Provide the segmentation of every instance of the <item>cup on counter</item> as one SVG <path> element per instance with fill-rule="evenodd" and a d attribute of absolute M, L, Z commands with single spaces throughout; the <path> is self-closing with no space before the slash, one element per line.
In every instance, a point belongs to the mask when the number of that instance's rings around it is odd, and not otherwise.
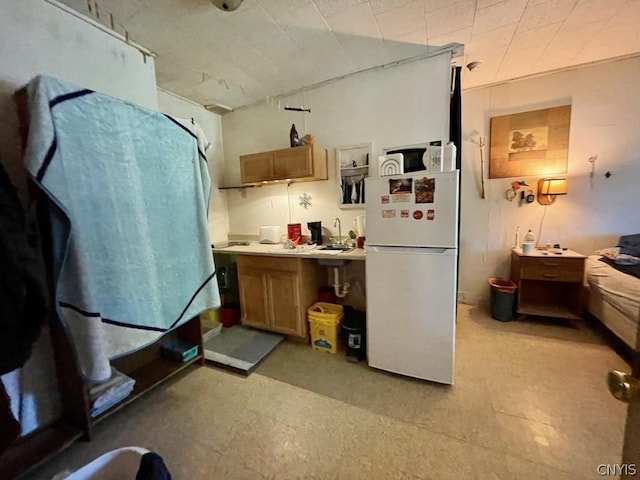
<path fill-rule="evenodd" d="M 522 245 L 522 249 L 523 255 L 532 255 L 534 251 L 534 243 L 532 242 L 524 242 Z"/>
<path fill-rule="evenodd" d="M 357 248 L 361 248 L 360 249 L 364 248 L 365 242 L 365 237 L 363 236 L 359 236 L 358 238 L 357 236 L 356 242 Z"/>

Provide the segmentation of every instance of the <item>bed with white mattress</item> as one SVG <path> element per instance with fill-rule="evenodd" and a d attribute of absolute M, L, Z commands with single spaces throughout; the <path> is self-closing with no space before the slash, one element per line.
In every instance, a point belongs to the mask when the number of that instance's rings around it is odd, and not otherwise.
<path fill-rule="evenodd" d="M 637 332 L 640 321 L 640 279 L 623 272 L 600 260 L 601 255 L 592 255 L 587 258 L 586 269 L 586 279 L 589 289 L 588 311 L 599 320 L 618 337 L 622 340 L 634 351 L 640 350 L 637 343 Z"/>

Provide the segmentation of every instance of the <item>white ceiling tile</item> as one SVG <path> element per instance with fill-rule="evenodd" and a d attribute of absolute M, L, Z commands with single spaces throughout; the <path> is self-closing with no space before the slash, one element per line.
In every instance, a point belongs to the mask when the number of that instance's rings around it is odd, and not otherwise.
<path fill-rule="evenodd" d="M 362 69 L 385 64 L 390 61 L 389 55 L 385 48 L 385 45 L 382 39 L 371 39 L 360 37 L 354 37 L 348 41 L 341 42 L 352 62 L 356 65 L 358 69 Z"/>
<path fill-rule="evenodd" d="M 585 63 L 597 61 L 614 57 L 627 55 L 637 53 L 640 49 L 640 31 L 636 24 L 629 24 L 620 26 L 615 29 L 603 29 L 588 42 L 586 43 L 585 47 L 575 58 L 576 62 Z"/>
<path fill-rule="evenodd" d="M 452 7 L 454 3 L 462 0 L 424 0 L 424 8 L 427 13 L 445 8 Z M 474 2 L 473 8 L 475 11 L 475 0 Z"/>
<path fill-rule="evenodd" d="M 98 3 L 101 10 L 105 10 L 114 15 L 116 21 L 121 22 L 131 17 L 140 10 L 146 6 L 138 0 L 99 0 Z M 84 1 L 85 12 L 87 2 Z M 66 0 L 64 3 L 68 3 Z"/>
<path fill-rule="evenodd" d="M 401 7 L 405 5 L 412 0 L 369 0 L 369 4 L 371 5 L 372 12 L 377 15 L 383 12 Z"/>
<path fill-rule="evenodd" d="M 217 8 L 205 0 L 191 0 L 187 1 L 179 0 L 139 0 L 143 5 L 156 11 L 163 14 L 176 17 L 191 10 L 201 7 Z"/>
<path fill-rule="evenodd" d="M 533 66 L 545 51 L 545 45 L 540 45 L 525 49 L 519 49 L 509 48 L 504 57 L 495 79 L 504 80 L 514 78 L 518 76 L 527 75 L 533 71 Z"/>
<path fill-rule="evenodd" d="M 508 0 L 482 9 L 477 10 L 475 17 L 474 26 L 473 30 L 474 34 L 488 31 L 511 23 L 520 21 L 528 0 Z"/>
<path fill-rule="evenodd" d="M 513 23 L 481 34 L 472 34 L 471 41 L 466 49 L 468 52 L 481 51 L 496 47 L 507 45 L 511 42 L 517 27 L 517 23 Z"/>
<path fill-rule="evenodd" d="M 129 38 L 143 46 L 148 46 L 152 49 L 154 44 L 164 41 L 166 34 L 166 29 L 173 19 L 166 15 L 147 8 L 144 8 L 122 23 L 124 27 L 129 33 Z"/>
<path fill-rule="evenodd" d="M 194 9 L 187 12 L 174 19 L 171 25 L 171 28 L 175 35 L 190 39 L 196 42 L 206 45 L 210 45 L 221 38 L 225 38 L 233 34 L 233 27 L 225 18 L 224 13 L 216 8 L 211 8 L 208 6 Z"/>
<path fill-rule="evenodd" d="M 362 3 L 366 3 L 366 0 L 313 0 L 319 10 L 323 16 L 327 17 L 348 9 L 358 5 Z"/>
<path fill-rule="evenodd" d="M 434 49 L 426 45 L 426 31 L 422 29 L 420 30 L 391 39 L 385 39 L 384 43 L 392 61 L 423 55 L 425 55 Z"/>
<path fill-rule="evenodd" d="M 292 10 L 305 5 L 311 4 L 313 0 L 258 0 L 261 6 L 272 18 L 277 19 L 282 16 L 288 14 Z"/>
<path fill-rule="evenodd" d="M 504 3 L 505 0 L 477 0 L 477 9 L 481 9 L 500 3 Z"/>
<path fill-rule="evenodd" d="M 567 67 L 567 66 L 571 65 L 576 56 L 580 53 L 583 48 L 582 45 L 575 44 L 566 47 L 565 49 L 547 49 L 535 63 L 532 71 L 536 73 L 554 70 Z"/>
<path fill-rule="evenodd" d="M 575 25 L 593 22 L 606 18 L 610 18 L 623 7 L 625 0 L 580 0 L 569 15 L 566 21 L 567 25 Z"/>
<path fill-rule="evenodd" d="M 91 0 L 100 12 L 99 22 L 109 26 L 112 12 L 116 31 L 129 34 L 130 38 L 157 53 L 156 70 L 159 85 L 193 100 L 239 106 L 268 95 L 275 96 L 313 83 L 426 52 L 452 42 L 465 44 L 465 54 L 456 60 L 461 66 L 472 60 L 484 60 L 483 67 L 473 72 L 463 71 L 463 87 L 467 88 L 526 75 L 640 52 L 640 0 L 245 0 L 234 12 L 223 12 L 211 4 L 211 0 Z M 96 19 L 96 11 L 89 12 L 86 0 L 62 0 L 65 5 Z"/>
<path fill-rule="evenodd" d="M 528 29 L 523 31 L 518 28 L 512 40 L 511 44 L 512 48 L 519 48 L 524 49 L 533 48 L 542 45 L 547 45 L 555 35 L 562 23 L 555 23 L 534 29 Z"/>
<path fill-rule="evenodd" d="M 415 45 L 427 45 L 427 40 L 426 29 L 424 25 L 417 30 L 394 37 L 388 40 L 403 43 L 407 43 Z"/>
<path fill-rule="evenodd" d="M 589 41 L 601 31 L 605 26 L 607 22 L 606 18 L 600 20 L 585 24 L 570 26 L 563 24 L 557 32 L 549 44 L 549 50 L 556 48 L 563 50 L 574 45 L 583 48 L 585 43 Z"/>
<path fill-rule="evenodd" d="M 323 51 L 327 49 L 334 48 L 337 41 L 324 18 L 317 9 L 314 4 L 308 4 L 293 10 L 287 14 L 282 16 L 277 21 L 283 30 L 294 42 L 302 50 L 312 51 L 316 50 Z"/>
<path fill-rule="evenodd" d="M 523 13 L 520 25 L 519 30 L 538 29 L 546 25 L 565 21 L 576 4 L 577 0 L 548 0 L 543 3 L 539 3 L 535 5 L 528 5 Z"/>
<path fill-rule="evenodd" d="M 627 0 L 627 2 L 620 8 L 616 10 L 608 23 L 607 27 L 615 29 L 618 26 L 622 25 L 637 24 L 640 17 L 640 1 L 636 0 Z"/>
<path fill-rule="evenodd" d="M 482 85 L 488 84 L 494 82 L 503 57 L 506 51 L 506 47 L 483 53 L 483 59 L 486 59 L 480 68 L 470 71 L 464 67 L 462 70 L 462 74 L 461 85 L 463 89 L 471 88 Z M 468 60 L 478 60 L 477 58 L 469 57 Z"/>
<path fill-rule="evenodd" d="M 470 42 L 472 32 L 472 28 L 473 27 L 469 26 L 464 29 L 452 32 L 437 36 L 431 36 L 429 29 L 427 32 L 428 42 L 430 46 L 443 46 L 452 43 L 460 43 L 465 45 L 465 49 Z"/>
<path fill-rule="evenodd" d="M 233 18 L 233 21 L 227 21 L 227 25 L 232 25 L 232 30 L 234 35 L 241 35 L 245 42 L 252 44 L 259 43 L 265 39 L 271 37 L 281 31 L 280 27 L 266 11 L 260 5 L 240 12 Z"/>
<path fill-rule="evenodd" d="M 445 34 L 462 30 L 473 24 L 475 15 L 475 0 L 463 0 L 450 5 L 449 7 L 432 11 L 426 14 L 427 24 L 427 34 L 429 39 L 441 36 Z"/>
<path fill-rule="evenodd" d="M 416 0 L 407 4 L 403 7 L 387 11 L 375 16 L 383 38 L 391 38 L 410 33 L 426 27 L 423 0 Z"/>
<path fill-rule="evenodd" d="M 332 30 L 337 34 L 344 34 L 367 37 L 380 38 L 380 32 L 374 16 L 368 3 L 363 3 L 356 6 L 327 17 L 326 20 Z"/>
<path fill-rule="evenodd" d="M 302 55 L 301 51 L 293 40 L 283 32 L 279 32 L 274 35 L 265 39 L 261 42 L 254 45 L 257 51 L 272 61 L 275 65 L 285 63 L 291 59 Z"/>

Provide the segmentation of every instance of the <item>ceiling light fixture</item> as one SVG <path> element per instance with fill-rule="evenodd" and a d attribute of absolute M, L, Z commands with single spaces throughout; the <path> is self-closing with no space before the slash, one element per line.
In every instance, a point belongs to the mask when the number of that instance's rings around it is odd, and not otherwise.
<path fill-rule="evenodd" d="M 469 71 L 472 71 L 476 69 L 481 67 L 484 62 L 481 60 L 477 60 L 479 61 L 473 61 L 469 62 L 466 66 Z"/>
<path fill-rule="evenodd" d="M 241 4 L 243 0 L 210 0 L 214 5 L 221 10 L 226 11 L 233 11 L 237 9 Z"/>

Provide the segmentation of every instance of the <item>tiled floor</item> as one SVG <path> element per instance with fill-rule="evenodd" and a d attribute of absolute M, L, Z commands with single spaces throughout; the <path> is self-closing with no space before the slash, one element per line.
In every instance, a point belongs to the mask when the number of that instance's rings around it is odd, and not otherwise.
<path fill-rule="evenodd" d="M 389 478 L 561 480 L 597 478 L 596 465 L 619 462 L 627 408 L 608 394 L 603 375 L 612 368 L 628 370 L 628 365 L 585 326 L 550 322 L 499 323 L 490 319 L 482 309 L 461 305 L 459 311 L 455 386 L 449 387 L 408 379 L 346 362 L 343 356 L 314 352 L 308 346 L 284 343 L 247 379 L 210 368 L 194 367 L 100 424 L 91 443 L 78 443 L 29 478 L 46 479 L 64 469 L 73 470 L 106 451 L 126 445 L 141 445 L 162 454 L 176 480 L 187 479 L 304 478 L 385 479 Z"/>

